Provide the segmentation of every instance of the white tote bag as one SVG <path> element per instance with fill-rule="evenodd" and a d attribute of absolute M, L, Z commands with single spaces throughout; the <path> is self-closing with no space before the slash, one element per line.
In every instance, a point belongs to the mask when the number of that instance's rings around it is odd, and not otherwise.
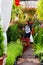
<path fill-rule="evenodd" d="M 34 42 L 33 39 L 32 33 L 30 36 L 30 42 Z"/>

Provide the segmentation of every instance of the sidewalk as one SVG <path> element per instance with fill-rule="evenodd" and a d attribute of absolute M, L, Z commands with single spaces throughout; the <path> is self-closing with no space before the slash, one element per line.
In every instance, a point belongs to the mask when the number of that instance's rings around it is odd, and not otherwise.
<path fill-rule="evenodd" d="M 41 65 L 39 63 L 39 59 L 35 58 L 33 49 L 31 48 L 33 47 L 29 47 L 23 54 L 22 58 L 19 59 L 17 63 L 17 65 Z"/>

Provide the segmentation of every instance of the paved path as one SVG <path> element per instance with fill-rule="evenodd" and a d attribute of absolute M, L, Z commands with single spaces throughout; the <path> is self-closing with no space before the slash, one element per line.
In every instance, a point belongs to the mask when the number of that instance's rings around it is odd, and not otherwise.
<path fill-rule="evenodd" d="M 39 63 L 39 59 L 35 58 L 33 49 L 31 48 L 33 47 L 28 47 L 28 48 L 23 54 L 22 58 L 20 58 L 17 65 L 41 65 Z"/>

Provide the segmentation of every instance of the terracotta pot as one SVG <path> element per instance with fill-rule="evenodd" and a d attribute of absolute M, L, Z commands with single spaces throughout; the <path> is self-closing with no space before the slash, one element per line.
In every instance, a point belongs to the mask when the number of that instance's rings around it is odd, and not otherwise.
<path fill-rule="evenodd" d="M 3 57 L 0 57 L 0 65 L 4 64 L 3 63 L 4 58 L 6 58 L 6 54 L 5 53 Z"/>

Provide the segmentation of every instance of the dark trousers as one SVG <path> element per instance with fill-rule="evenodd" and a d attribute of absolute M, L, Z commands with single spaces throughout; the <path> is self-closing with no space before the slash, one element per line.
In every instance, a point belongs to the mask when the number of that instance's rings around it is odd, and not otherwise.
<path fill-rule="evenodd" d="M 25 38 L 30 38 L 30 33 L 25 33 L 25 37 L 24 35 Z"/>

